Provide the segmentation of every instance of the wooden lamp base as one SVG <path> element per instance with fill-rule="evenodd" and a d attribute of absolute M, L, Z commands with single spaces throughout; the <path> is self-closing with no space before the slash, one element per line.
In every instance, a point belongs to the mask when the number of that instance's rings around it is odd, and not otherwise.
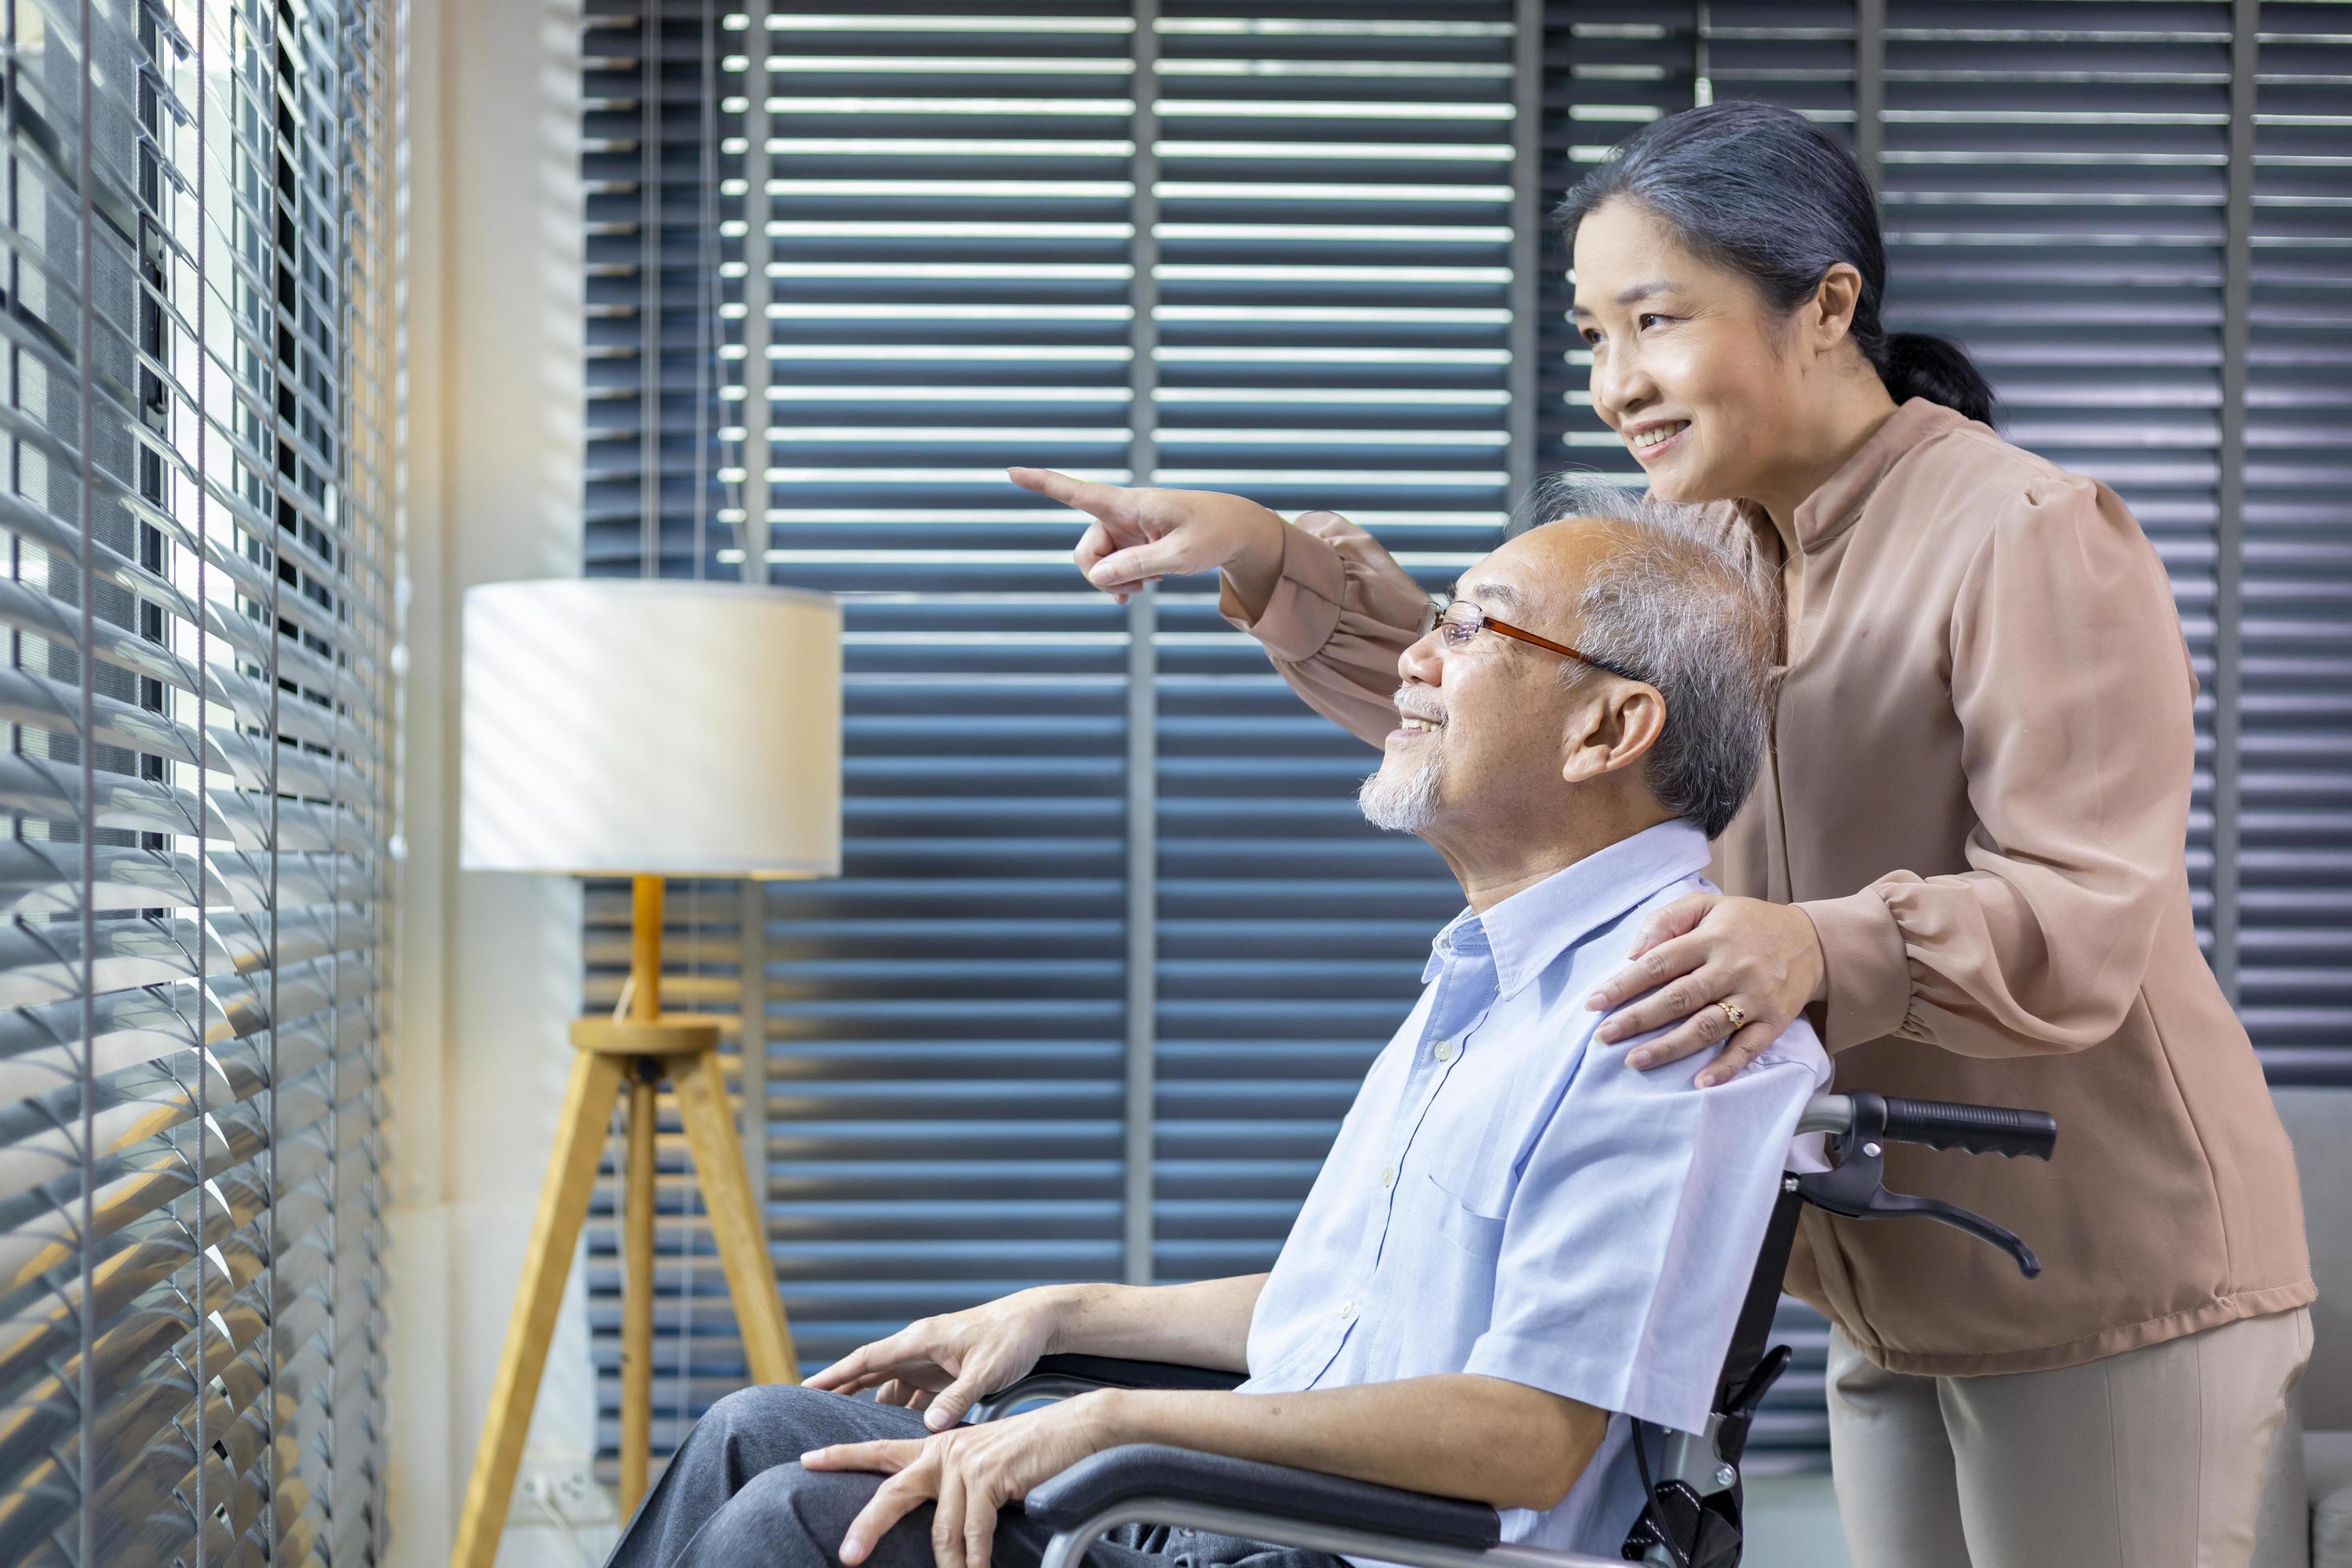
<path fill-rule="evenodd" d="M 569 1268 L 584 1222 L 613 1104 L 625 1089 L 628 1098 L 623 1243 L 622 1429 L 619 1509 L 624 1520 L 633 1514 L 647 1486 L 650 1443 L 656 1095 L 663 1078 L 672 1080 L 752 1377 L 756 1384 L 797 1384 L 798 1364 L 767 1244 L 761 1205 L 751 1191 L 718 1054 L 719 1019 L 660 1012 L 662 879 L 635 878 L 631 1006 L 627 1017 L 581 1019 L 572 1028 L 575 1058 L 452 1555 L 453 1568 L 489 1568 L 496 1555 Z"/>

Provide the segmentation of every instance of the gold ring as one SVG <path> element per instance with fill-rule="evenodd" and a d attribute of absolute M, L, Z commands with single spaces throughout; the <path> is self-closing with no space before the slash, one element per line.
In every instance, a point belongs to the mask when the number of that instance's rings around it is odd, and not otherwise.
<path fill-rule="evenodd" d="M 1729 1022 L 1731 1031 L 1736 1034 L 1744 1025 L 1747 1020 L 1743 1012 L 1733 1003 L 1727 999 L 1714 1004 L 1722 1010 Z"/>

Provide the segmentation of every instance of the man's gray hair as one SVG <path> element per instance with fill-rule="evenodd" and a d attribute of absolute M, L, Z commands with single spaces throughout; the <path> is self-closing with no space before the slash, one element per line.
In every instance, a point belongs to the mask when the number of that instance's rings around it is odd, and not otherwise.
<path fill-rule="evenodd" d="M 1578 519 L 1597 519 L 1632 525 L 1633 542 L 1600 559 L 1579 597 L 1580 647 L 1598 661 L 1657 688 L 1666 702 L 1665 726 L 1647 762 L 1646 784 L 1663 805 L 1717 837 L 1728 826 L 1753 785 L 1768 748 L 1779 604 L 1778 584 L 1761 579 L 1723 513 L 1663 500 L 1592 476 L 1567 475 L 1547 480 L 1532 494 L 1526 513 L 1540 526 Z M 1564 677 L 1573 685 L 1590 677 L 1588 668 L 1570 660 Z"/>

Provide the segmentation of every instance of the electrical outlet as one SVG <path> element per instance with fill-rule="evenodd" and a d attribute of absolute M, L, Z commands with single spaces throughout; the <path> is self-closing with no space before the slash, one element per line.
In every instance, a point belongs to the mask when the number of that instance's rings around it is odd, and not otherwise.
<path fill-rule="evenodd" d="M 562 1465 L 534 1469 L 521 1478 L 520 1491 L 539 1513 L 568 1525 L 583 1526 L 618 1522 L 612 1492 L 599 1482 L 586 1465 Z"/>
<path fill-rule="evenodd" d="M 569 1467 L 553 1474 L 551 1501 L 554 1510 L 572 1524 L 593 1524 L 614 1521 L 615 1516 L 614 1500 L 612 1492 L 598 1482 L 585 1467 Z"/>

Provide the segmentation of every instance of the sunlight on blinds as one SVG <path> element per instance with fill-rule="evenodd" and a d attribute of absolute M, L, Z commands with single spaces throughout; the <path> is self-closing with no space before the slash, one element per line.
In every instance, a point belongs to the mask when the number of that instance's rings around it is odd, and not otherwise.
<path fill-rule="evenodd" d="M 89 1564 L 375 1556 L 383 1542 L 383 1436 L 379 1131 L 391 752 L 392 332 L 386 311 L 392 212 L 390 22 L 361 0 L 302 10 L 97 1 L 12 8 L 7 61 L 7 351 L 5 625 L 5 801 L 14 830 L 0 853 L 11 924 L 0 937 L 0 1557 Z"/>

